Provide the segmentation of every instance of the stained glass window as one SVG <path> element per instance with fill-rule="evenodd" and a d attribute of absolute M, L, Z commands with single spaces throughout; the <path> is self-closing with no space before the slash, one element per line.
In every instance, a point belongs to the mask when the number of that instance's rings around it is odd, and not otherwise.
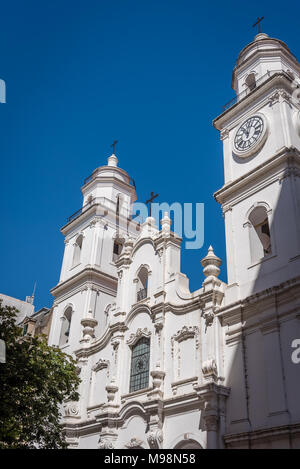
<path fill-rule="evenodd" d="M 147 388 L 149 384 L 149 370 L 150 348 L 150 339 L 143 337 L 133 346 L 132 351 L 131 365 L 130 382 L 130 393 L 141 389 Z"/>

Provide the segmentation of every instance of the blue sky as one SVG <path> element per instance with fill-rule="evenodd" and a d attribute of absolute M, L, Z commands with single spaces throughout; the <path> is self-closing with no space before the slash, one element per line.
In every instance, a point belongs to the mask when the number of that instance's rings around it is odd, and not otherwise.
<path fill-rule="evenodd" d="M 223 185 L 222 149 L 218 133 L 212 126 L 212 121 L 221 111 L 222 105 L 232 98 L 231 73 L 238 53 L 256 35 L 252 25 L 258 15 L 265 15 L 264 31 L 285 41 L 295 55 L 299 57 L 299 2 L 291 2 L 287 8 L 274 1 L 255 1 L 245 4 L 235 1 L 200 2 L 193 0 L 158 0 L 147 1 L 116 0 L 56 1 L 12 1 L 2 2 L 0 37 L 0 77 L 7 82 L 7 104 L 0 104 L 1 137 L 0 142 L 2 173 L 1 189 L 2 209 L 0 292 L 23 299 L 32 292 L 34 281 L 37 280 L 36 307 L 49 306 L 53 303 L 49 291 L 58 281 L 64 245 L 60 229 L 67 217 L 81 207 L 81 187 L 84 179 L 98 166 L 106 163 L 112 141 L 118 139 L 117 154 L 120 166 L 129 172 L 136 182 L 139 200 L 144 202 L 152 190 L 159 193 L 159 200 L 169 202 L 203 202 L 205 206 L 205 242 L 202 249 L 182 252 L 182 271 L 189 276 L 192 290 L 199 288 L 203 279 L 200 262 L 210 243 L 223 261 L 221 278 L 226 281 L 225 239 L 221 210 L 211 194 Z"/>

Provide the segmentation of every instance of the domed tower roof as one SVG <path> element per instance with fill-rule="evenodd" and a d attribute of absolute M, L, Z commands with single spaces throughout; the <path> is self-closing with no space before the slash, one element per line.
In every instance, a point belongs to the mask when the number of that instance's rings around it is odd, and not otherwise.
<path fill-rule="evenodd" d="M 242 91 L 240 79 L 249 73 L 254 69 L 257 79 L 261 78 L 266 72 L 281 71 L 291 71 L 297 75 L 300 74 L 300 67 L 296 57 L 291 52 L 287 45 L 282 41 L 276 38 L 271 38 L 265 33 L 258 33 L 252 42 L 242 49 L 239 55 L 233 70 L 232 81 L 232 87 L 238 94 Z"/>
<path fill-rule="evenodd" d="M 252 54 L 262 50 L 267 53 L 271 51 L 273 52 L 279 50 L 285 49 L 287 53 L 291 55 L 295 60 L 297 60 L 295 56 L 294 57 L 287 45 L 282 41 L 276 38 L 271 38 L 265 33 L 260 33 L 255 36 L 254 41 L 249 44 L 243 48 L 238 57 L 236 64 L 236 66 L 239 66 L 245 62 Z"/>

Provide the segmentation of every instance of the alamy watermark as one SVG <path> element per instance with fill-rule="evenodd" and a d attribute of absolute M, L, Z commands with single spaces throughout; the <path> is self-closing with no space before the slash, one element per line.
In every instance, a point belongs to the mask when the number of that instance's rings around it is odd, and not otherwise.
<path fill-rule="evenodd" d="M 151 210 L 151 217 L 154 218 L 156 226 L 159 227 L 161 217 L 166 213 L 173 218 L 172 231 L 182 238 L 183 236 L 185 239 L 185 249 L 200 249 L 204 243 L 204 203 L 198 203 L 194 204 L 190 203 L 186 203 L 182 204 L 178 202 L 173 202 L 171 205 L 166 202 L 160 203 L 152 203 Z M 132 209 L 132 220 L 135 224 L 140 220 L 145 221 L 148 216 L 148 208 L 146 204 L 138 202 L 133 204 Z"/>
<path fill-rule="evenodd" d="M 183 240 L 185 249 L 199 249 L 203 247 L 204 241 L 204 203 L 185 203 L 173 202 L 171 205 L 166 202 L 158 203 L 152 203 L 149 214 L 147 203 L 137 202 L 132 204 L 130 210 L 121 197 L 118 202 L 118 209 L 111 215 L 115 218 L 114 223 L 117 227 L 117 237 L 123 238 L 127 232 L 127 235 L 141 229 L 146 221 L 146 229 L 151 230 L 154 225 L 158 230 L 162 224 L 168 225 L 170 230 Z M 102 216 L 106 215 L 104 208 Z M 124 221 L 124 217 L 127 222 L 125 227 Z"/>
<path fill-rule="evenodd" d="M 291 346 L 294 350 L 295 349 L 292 353 L 291 358 L 293 363 L 296 364 L 300 364 L 300 339 L 294 339 L 291 344 Z"/>
<path fill-rule="evenodd" d="M 0 103 L 4 104 L 5 102 L 6 104 L 6 84 L 4 80 L 2 79 L 0 79 Z"/>

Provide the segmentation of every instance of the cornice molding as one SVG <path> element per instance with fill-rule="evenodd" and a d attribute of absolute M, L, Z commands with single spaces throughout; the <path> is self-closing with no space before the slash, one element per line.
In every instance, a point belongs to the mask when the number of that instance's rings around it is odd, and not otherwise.
<path fill-rule="evenodd" d="M 102 288 L 107 288 L 116 294 L 118 278 L 104 272 L 97 268 L 93 266 L 88 266 L 78 272 L 71 277 L 61 282 L 56 286 L 49 291 L 57 300 L 57 296 L 62 294 L 73 286 L 78 286 L 79 291 L 83 286 L 85 287 L 84 283 L 89 282 L 93 282 L 97 288 L 101 289 Z M 106 282 L 111 285 L 106 286 L 100 284 Z M 79 281 L 82 284 L 78 285 Z"/>
<path fill-rule="evenodd" d="M 242 314 L 245 319 L 249 313 L 254 312 L 254 315 L 259 313 L 256 306 L 259 304 L 264 308 L 274 305 L 275 297 L 278 305 L 285 304 L 291 301 L 290 291 L 296 288 L 300 291 L 300 276 L 297 276 L 278 285 L 266 289 L 249 296 L 243 299 L 222 307 L 221 306 L 216 315 L 218 317 L 230 324 L 234 324 L 240 322 L 241 316 Z M 282 298 L 285 294 L 284 302 Z"/>
<path fill-rule="evenodd" d="M 132 401 L 126 402 L 121 409 L 113 414 L 109 414 L 102 412 L 96 420 L 82 420 L 79 422 L 74 423 L 68 422 L 65 427 L 66 430 L 70 432 L 76 432 L 77 437 L 96 433 L 100 433 L 102 426 L 109 422 L 117 425 L 121 427 L 126 423 L 126 420 L 133 414 L 141 416 L 147 423 L 148 413 L 145 406 L 152 408 L 156 401 L 147 401 L 144 403 L 133 399 Z M 160 400 L 160 404 L 166 415 L 172 415 L 181 412 L 199 410 L 199 398 L 194 390 L 193 392 L 181 395 L 181 394 L 168 398 L 164 400 Z"/>
<path fill-rule="evenodd" d="M 228 109 L 227 109 L 216 118 L 213 121 L 213 125 L 217 130 L 221 131 L 234 116 L 246 108 L 253 104 L 254 100 L 258 99 L 264 96 L 265 92 L 270 90 L 272 88 L 275 92 L 276 87 L 283 88 L 287 91 L 291 93 L 292 91 L 292 87 L 293 79 L 286 74 L 283 70 L 282 72 L 275 73 L 267 79 L 253 91 L 234 104 Z M 269 99 L 268 95 L 265 99 Z"/>
<path fill-rule="evenodd" d="M 92 343 L 78 349 L 74 351 L 77 358 L 85 357 L 85 358 L 90 356 L 100 351 L 111 341 L 113 346 L 117 344 L 120 340 L 119 336 L 114 338 L 114 335 L 118 333 L 122 336 L 127 329 L 127 327 L 124 322 L 120 322 L 109 326 L 105 331 L 101 337 L 97 339 Z"/>
<path fill-rule="evenodd" d="M 300 151 L 294 147 L 284 147 L 272 157 L 262 163 L 252 170 L 233 181 L 231 181 L 226 184 L 220 189 L 214 193 L 214 197 L 217 202 L 221 204 L 225 204 L 232 203 L 232 199 L 230 199 L 233 193 L 237 199 L 236 193 L 252 183 L 253 181 L 264 177 L 266 172 L 278 167 L 280 165 L 284 163 L 290 163 L 291 159 L 295 164 L 300 166 Z M 270 181 L 264 181 L 264 184 L 270 184 Z M 279 175 L 275 175 L 275 179 L 279 179 Z"/>
<path fill-rule="evenodd" d="M 249 440 L 254 441 L 258 438 L 261 444 L 262 439 L 266 439 L 269 441 L 279 436 L 281 437 L 285 435 L 290 436 L 291 434 L 295 434 L 300 433 L 300 423 L 296 423 L 294 424 L 281 426 L 269 428 L 263 428 L 249 432 L 230 434 L 224 435 L 224 439 L 226 444 L 229 448 L 235 443 L 245 442 L 249 443 Z"/>
<path fill-rule="evenodd" d="M 95 176 L 80 188 L 82 193 L 86 192 L 90 187 L 98 183 L 102 185 L 108 184 L 124 190 L 129 194 L 135 194 L 136 192 L 135 187 L 130 184 L 130 178 L 126 171 L 118 167 L 113 167 L 113 171 L 119 173 L 127 178 L 128 182 L 125 181 L 114 176 L 108 175 L 110 176 L 105 176 L 101 174 L 101 170 L 111 172 L 111 167 L 103 166 L 93 170 L 95 171 L 91 174 Z"/>
<path fill-rule="evenodd" d="M 151 318 L 153 317 L 152 308 L 151 308 L 146 304 L 135 304 L 128 314 L 125 320 L 125 324 L 128 326 L 129 324 L 136 315 L 143 312 L 147 313 Z"/>

